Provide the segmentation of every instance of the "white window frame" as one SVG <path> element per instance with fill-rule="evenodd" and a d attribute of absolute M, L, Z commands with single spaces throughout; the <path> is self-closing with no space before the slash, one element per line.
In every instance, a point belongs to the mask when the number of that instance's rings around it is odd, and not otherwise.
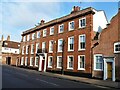
<path fill-rule="evenodd" d="M 60 47 L 59 43 L 61 43 L 59 41 L 62 40 L 62 44 L 63 43 L 63 39 L 59 39 L 58 40 L 58 48 L 58 52 L 62 52 L 62 50 L 59 50 L 60 49 L 59 45 Z M 63 47 L 62 46 L 62 48 L 63 48 Z"/>
<path fill-rule="evenodd" d="M 27 66 L 28 58 L 27 56 L 25 59 L 25 66 Z"/>
<path fill-rule="evenodd" d="M 30 39 L 30 35 L 27 35 L 27 41 L 31 40 Z"/>
<path fill-rule="evenodd" d="M 120 51 L 116 51 L 116 50 L 115 46 L 119 44 L 120 44 L 120 42 L 116 42 L 115 44 L 114 42 L 114 53 L 120 53 Z"/>
<path fill-rule="evenodd" d="M 25 46 L 22 46 L 22 55 L 23 55 L 25 50 Z"/>
<path fill-rule="evenodd" d="M 52 65 L 51 67 L 50 65 L 50 61 L 51 59 L 49 58 L 52 58 L 52 64 L 53 66 L 53 56 L 48 56 L 48 68 L 52 68 Z"/>
<path fill-rule="evenodd" d="M 61 62 L 61 67 L 59 67 L 59 57 L 63 58 L 61 57 L 63 56 L 57 56 L 57 68 L 61 69 L 62 67 L 62 59 Z"/>
<path fill-rule="evenodd" d="M 43 32 L 43 37 L 46 37 L 47 35 L 47 29 L 44 29 Z"/>
<path fill-rule="evenodd" d="M 34 44 L 31 44 L 31 54 L 34 54 L 33 48 L 34 50 Z"/>
<path fill-rule="evenodd" d="M 36 36 L 35 37 L 35 33 L 32 33 L 32 40 L 34 40 Z"/>
<path fill-rule="evenodd" d="M 24 57 L 22 57 L 21 60 L 21 65 L 25 64 L 24 63 Z"/>
<path fill-rule="evenodd" d="M 32 56 L 31 58 L 30 56 L 30 66 L 33 66 L 33 61 L 34 61 Z"/>
<path fill-rule="evenodd" d="M 49 53 L 53 53 L 53 48 L 54 42 L 55 41 L 51 40 L 49 42 Z M 52 46 L 52 51 L 51 49 Z M 53 43 L 53 44 L 52 45 L 52 43 Z"/>
<path fill-rule="evenodd" d="M 53 35 L 54 33 L 54 26 L 52 27 L 50 27 L 50 35 Z M 52 30 L 53 30 L 53 31 L 52 32 Z"/>
<path fill-rule="evenodd" d="M 70 39 L 73 38 L 73 40 L 74 40 L 74 36 L 72 36 L 70 37 L 68 37 L 68 51 L 74 51 L 74 42 L 73 43 L 73 49 L 70 49 Z"/>
<path fill-rule="evenodd" d="M 81 34 L 80 36 L 79 34 L 79 39 L 78 46 L 79 44 L 78 49 L 79 51 L 87 49 L 86 48 L 86 35 L 85 34 Z M 85 37 L 85 48 L 81 48 L 81 47 L 80 44 L 81 46 L 80 41 L 81 43 L 80 37 L 83 36 Z"/>
<path fill-rule="evenodd" d="M 42 42 L 42 52 L 44 48 L 45 50 L 46 48 L 46 42 Z M 43 48 L 43 46 L 44 46 L 44 47 Z"/>
<path fill-rule="evenodd" d="M 85 70 L 85 55 L 79 55 L 78 56 L 78 70 Z M 79 58 L 82 56 L 84 57 L 84 68 L 80 68 L 80 63 L 81 59 Z"/>
<path fill-rule="evenodd" d="M 67 55 L 67 69 L 69 69 L 73 70 L 74 66 L 74 56 L 73 55 L 69 55 L 68 57 Z M 73 67 L 71 67 L 73 68 L 69 67 L 69 57 L 73 57 Z"/>
<path fill-rule="evenodd" d="M 86 26 L 86 17 L 82 18 L 80 18 L 79 21 L 79 28 L 85 28 Z M 81 26 L 81 20 L 82 20 L 85 19 L 85 26 Z"/>
<path fill-rule="evenodd" d="M 70 31 L 74 30 L 75 26 L 75 25 L 74 21 L 72 21 L 68 23 L 69 25 L 68 24 L 69 28 L 69 32 Z M 71 28 L 71 23 L 74 23 L 74 28 Z"/>
<path fill-rule="evenodd" d="M 39 57 L 36 57 L 35 58 L 35 66 L 38 67 L 39 61 Z M 38 64 L 36 63 L 37 59 L 38 58 Z"/>
<path fill-rule="evenodd" d="M 40 48 L 37 46 L 41 44 L 38 43 L 36 43 L 36 54 L 38 49 Z"/>
<path fill-rule="evenodd" d="M 26 45 L 26 54 L 28 54 L 28 45 Z"/>
<path fill-rule="evenodd" d="M 27 41 L 26 40 L 26 36 L 23 36 L 23 42 Z"/>
<path fill-rule="evenodd" d="M 101 54 L 94 54 L 94 70 L 97 71 L 103 71 L 103 61 L 102 64 L 102 69 L 96 69 L 96 56 L 102 56 L 103 59 L 103 55 Z"/>
<path fill-rule="evenodd" d="M 64 31 L 64 24 L 60 24 L 59 27 L 58 33 L 63 33 Z M 63 31 L 60 31 L 60 27 L 63 26 Z"/>
<path fill-rule="evenodd" d="M 37 33 L 37 38 L 40 38 L 41 32 L 39 30 Z M 40 35 L 39 36 L 39 34 L 40 34 Z"/>

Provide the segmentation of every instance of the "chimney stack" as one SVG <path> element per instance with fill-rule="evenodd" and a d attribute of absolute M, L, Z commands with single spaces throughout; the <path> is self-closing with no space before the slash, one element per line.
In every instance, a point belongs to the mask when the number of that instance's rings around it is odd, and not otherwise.
<path fill-rule="evenodd" d="M 72 10 L 71 14 L 76 12 L 80 11 L 80 7 L 78 6 L 74 6 L 72 9 Z"/>
<path fill-rule="evenodd" d="M 10 35 L 8 35 L 7 40 L 8 41 L 10 41 Z"/>
<path fill-rule="evenodd" d="M 44 24 L 45 21 L 43 20 L 41 20 L 40 25 Z"/>
<path fill-rule="evenodd" d="M 4 36 L 2 34 L 1 41 L 4 41 Z"/>

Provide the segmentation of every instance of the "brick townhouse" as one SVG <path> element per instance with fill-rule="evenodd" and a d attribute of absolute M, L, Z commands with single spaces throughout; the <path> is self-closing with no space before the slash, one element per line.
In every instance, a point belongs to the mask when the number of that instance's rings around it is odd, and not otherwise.
<path fill-rule="evenodd" d="M 95 77 L 103 78 L 104 80 L 109 79 L 114 80 L 112 81 L 119 80 L 120 80 L 120 8 L 118 12 L 112 19 L 111 18 L 110 24 L 108 24 L 106 28 L 101 31 L 103 32 L 101 32 L 97 34 L 96 33 L 96 38 L 93 42 L 95 47 L 93 49 L 94 64 L 93 75 Z M 99 65 L 96 65 L 97 64 Z"/>
<path fill-rule="evenodd" d="M 10 37 L 8 34 L 7 40 L 4 40 L 3 35 L 1 41 L 1 47 L 0 45 L 1 49 L 1 54 L 0 57 L 1 55 L 1 60 L 2 64 L 15 65 L 17 65 L 17 63 L 19 59 L 19 53 L 20 43 L 18 42 L 10 41 Z"/>
<path fill-rule="evenodd" d="M 86 8 L 82 10 L 81 10 L 79 6 L 74 6 L 69 14 L 60 18 L 55 19 L 51 21 L 45 23 L 44 19 L 43 21 L 42 19 L 40 23 L 37 27 L 36 25 L 35 27 L 25 31 L 22 34 L 21 49 L 21 61 L 20 65 L 23 66 L 35 68 L 39 69 L 39 71 L 49 71 L 61 73 L 59 72 L 63 71 L 64 73 L 65 74 L 69 74 L 82 76 L 91 77 L 92 75 L 92 49 L 91 51 L 92 43 L 92 39 L 94 38 L 95 32 L 100 32 L 104 27 L 105 29 L 107 22 L 108 24 L 104 11 L 100 10 L 97 10 L 91 7 Z M 40 54 L 40 57 L 36 56 L 37 50 Z"/>

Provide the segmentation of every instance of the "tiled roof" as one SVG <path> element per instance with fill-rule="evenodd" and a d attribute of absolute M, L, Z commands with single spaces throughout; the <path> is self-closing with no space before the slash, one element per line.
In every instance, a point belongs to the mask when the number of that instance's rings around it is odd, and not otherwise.
<path fill-rule="evenodd" d="M 19 42 L 9 41 L 3 41 L 2 47 L 5 47 L 18 49 L 20 48 L 20 43 Z"/>

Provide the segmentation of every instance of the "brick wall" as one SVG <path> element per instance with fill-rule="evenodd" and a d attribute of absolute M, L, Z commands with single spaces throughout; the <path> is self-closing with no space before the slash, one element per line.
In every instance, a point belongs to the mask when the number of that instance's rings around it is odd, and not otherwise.
<path fill-rule="evenodd" d="M 119 64 L 120 66 L 120 58 L 119 56 L 120 54 L 115 54 L 114 51 L 114 43 L 120 41 L 120 36 L 119 34 L 120 30 L 118 26 L 119 26 L 120 22 L 120 21 L 117 20 L 120 20 L 120 16 L 119 18 L 120 12 L 112 18 L 110 22 L 110 25 L 106 26 L 108 27 L 104 29 L 103 30 L 100 34 L 99 36 L 99 40 L 94 40 L 93 43 L 97 42 L 100 44 L 96 46 L 93 50 L 93 55 L 96 54 L 101 54 L 105 57 L 115 57 L 115 66 L 116 64 L 115 68 L 116 66 L 116 71 L 119 71 L 120 73 L 120 70 L 117 68 L 120 68 Z M 94 76 L 96 76 L 97 78 L 98 74 L 98 73 L 103 73 L 99 71 L 95 72 L 97 71 L 94 71 Z M 119 76 L 117 72 L 116 74 L 116 78 L 118 78 L 120 75 L 119 73 Z M 101 77 L 103 77 L 102 74 L 101 75 Z"/>
<path fill-rule="evenodd" d="M 42 42 L 46 42 L 46 48 L 48 52 L 48 56 L 53 56 L 53 65 L 51 69 L 49 68 L 46 69 L 49 70 L 59 70 L 56 68 L 57 62 L 57 56 L 61 56 L 63 54 L 58 52 L 56 53 L 58 45 L 57 46 L 58 40 L 58 39 L 63 38 L 65 40 L 64 51 L 64 70 L 67 71 L 74 72 L 89 73 L 90 75 L 91 71 L 91 42 L 92 44 L 91 40 L 93 37 L 93 29 L 92 31 L 93 23 L 93 15 L 94 14 L 91 13 L 87 14 L 83 16 L 71 19 L 72 20 L 68 20 L 60 23 L 55 24 L 54 27 L 54 35 L 49 35 L 50 31 L 50 27 L 52 27 L 53 25 L 50 26 L 45 28 L 46 30 L 47 28 L 47 35 L 46 37 L 42 37 L 43 35 L 42 36 L 42 31 L 44 28 L 39 30 L 37 31 L 41 31 L 41 37 L 39 39 L 31 40 L 27 42 L 21 42 L 21 50 L 23 46 L 34 44 L 34 50 L 36 46 L 36 43 L 40 43 L 40 48 L 42 48 Z M 85 34 L 86 36 L 86 50 L 82 51 L 78 51 L 78 45 L 79 35 L 82 35 L 80 34 Z M 80 71 L 80 70 L 76 69 L 78 68 L 78 55 L 85 55 L 85 70 Z M 65 69 L 67 68 L 67 56 L 69 55 L 73 55 L 74 57 L 74 69 L 72 70 Z M 71 37 L 69 36 L 74 36 L 74 51 L 68 52 L 68 37 Z M 79 27 L 79 19 L 83 17 L 86 17 L 86 27 L 81 29 Z M 52 40 L 56 41 L 56 43 L 54 43 L 54 49 L 53 53 L 49 53 L 49 41 Z M 70 21 L 74 21 L 75 23 L 75 29 L 72 31 L 68 31 L 68 24 Z M 23 54 L 25 55 L 20 54 L 22 55 L 20 56 L 25 58 L 27 55 L 28 59 L 28 67 L 30 64 L 30 58 L 32 55 L 35 59 L 36 53 L 32 54 L 34 55 L 28 54 L 29 55 Z M 58 27 L 60 24 L 64 24 L 64 32 L 60 34 L 58 32 Z M 30 33 L 30 38 L 32 38 L 32 33 Z M 26 49 L 25 50 L 26 52 Z"/>

